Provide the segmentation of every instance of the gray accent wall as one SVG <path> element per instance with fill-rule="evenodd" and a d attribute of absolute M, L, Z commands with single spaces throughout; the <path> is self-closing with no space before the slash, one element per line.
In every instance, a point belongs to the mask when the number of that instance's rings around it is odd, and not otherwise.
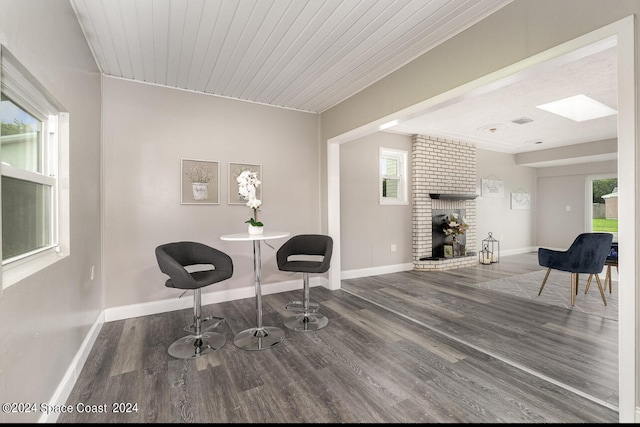
<path fill-rule="evenodd" d="M 411 238 L 412 234 L 411 178 L 411 137 L 383 132 L 378 132 L 348 143 L 341 146 L 340 169 L 341 193 L 340 201 L 341 211 L 342 271 L 363 270 L 385 266 L 398 265 L 412 262 Z M 406 151 L 408 155 L 409 187 L 408 191 L 409 203 L 405 205 L 380 205 L 379 200 L 379 147 Z M 396 251 L 391 251 L 391 245 L 395 245 Z"/>
<path fill-rule="evenodd" d="M 18 402 L 52 403 L 64 390 L 58 389 L 64 382 L 73 384 L 75 378 L 74 361 L 94 324 L 99 321 L 102 311 L 102 268 L 100 152 L 101 124 L 101 77 L 68 0 L 3 0 L 0 6 L 0 41 L 69 112 L 69 180 L 60 184 L 69 188 L 70 212 L 70 255 L 0 292 L 0 401 L 5 402 Z M 37 411 L 29 413 L 0 413 L 0 422 L 34 423 L 43 415 Z M 91 281 L 91 266 L 96 270 Z"/>
<path fill-rule="evenodd" d="M 155 246 L 172 241 L 195 240 L 217 248 L 229 254 L 234 262 L 234 277 L 203 290 L 203 300 L 209 292 L 221 292 L 244 287 L 253 292 L 253 251 L 251 242 L 230 242 L 219 239 L 224 234 L 245 233 L 253 211 L 244 204 L 229 204 L 229 162 L 262 165 L 262 205 L 258 216 L 267 231 L 289 231 L 291 235 L 320 232 L 318 115 L 267 106 L 119 79 L 105 77 L 103 84 L 104 122 L 104 229 L 105 309 L 178 298 L 182 292 L 164 286 L 167 276 L 160 272 L 155 256 Z M 220 162 L 220 183 L 219 204 L 196 205 L 181 204 L 181 158 Z M 262 245 L 262 284 L 302 278 L 296 275 L 278 271 L 274 253 L 287 239 L 277 239 Z M 189 294 L 184 300 L 192 300 Z"/>

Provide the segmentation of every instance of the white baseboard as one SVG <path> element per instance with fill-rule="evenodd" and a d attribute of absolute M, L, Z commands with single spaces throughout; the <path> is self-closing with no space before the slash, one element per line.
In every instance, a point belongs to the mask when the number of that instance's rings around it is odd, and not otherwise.
<path fill-rule="evenodd" d="M 193 298 L 186 294 L 181 298 L 178 297 L 170 299 L 110 308 L 104 310 L 105 322 L 109 322 L 119 320 L 185 309 L 193 307 Z M 249 286 L 247 287 L 210 292 L 203 292 L 201 296 L 201 304 L 206 305 L 248 298 L 255 297 L 255 286 Z M 261 291 L 262 295 L 277 293 L 300 289 L 303 287 L 302 278 L 294 280 L 265 284 L 261 283 Z M 319 276 L 311 276 L 309 280 L 310 287 L 319 286 L 325 286 L 329 283 L 325 277 Z"/>
<path fill-rule="evenodd" d="M 413 263 L 405 263 L 403 264 L 399 264 L 351 270 L 341 272 L 341 279 L 345 280 L 391 273 L 405 271 L 411 271 L 414 267 Z M 506 256 L 526 253 L 533 252 L 537 252 L 538 246 L 528 247 L 501 251 L 500 256 Z"/>
<path fill-rule="evenodd" d="M 531 246 L 533 247 L 528 247 L 513 249 L 508 250 L 504 251 L 500 251 L 500 256 L 507 256 L 511 255 L 522 254 L 532 252 L 537 252 L 537 251 L 539 247 L 537 246 Z M 563 250 L 567 249 L 565 248 L 566 249 L 561 249 Z"/>
<path fill-rule="evenodd" d="M 65 373 L 65 374 L 49 402 L 52 405 L 65 405 L 91 351 L 101 329 L 104 323 L 104 311 L 102 311 L 90 329 L 81 346 Z M 52 413 L 48 414 L 44 413 L 38 420 L 39 423 L 56 423 L 59 413 Z"/>
<path fill-rule="evenodd" d="M 341 271 L 341 279 L 349 279 L 372 276 L 397 272 L 405 271 L 409 271 L 413 269 L 413 263 L 407 263 L 403 264 L 400 264 L 383 266 L 361 269 L 345 271 Z"/>

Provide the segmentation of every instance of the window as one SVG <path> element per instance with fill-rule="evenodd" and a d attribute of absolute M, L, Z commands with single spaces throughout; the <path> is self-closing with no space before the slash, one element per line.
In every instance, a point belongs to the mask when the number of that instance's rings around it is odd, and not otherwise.
<path fill-rule="evenodd" d="M 379 157 L 380 161 L 379 179 L 380 191 L 380 204 L 395 205 L 399 205 L 408 204 L 407 187 L 407 151 L 384 148 L 380 148 L 380 153 Z"/>
<path fill-rule="evenodd" d="M 607 232 L 613 234 L 613 241 L 617 243 L 618 225 L 618 183 L 617 176 L 613 175 L 601 175 L 597 176 L 592 176 L 587 178 L 587 196 L 591 210 L 587 209 L 588 216 L 587 227 L 587 231 L 600 232 Z"/>
<path fill-rule="evenodd" d="M 3 46 L 0 55 L 0 81 L 0 188 L 2 253 L 2 289 L 10 285 L 52 262 L 59 250 L 59 150 L 61 135 L 66 133 L 59 131 L 61 124 L 66 126 L 68 114 L 62 112 L 57 102 L 17 60 Z M 49 262 L 42 260 L 48 256 L 52 257 Z"/>

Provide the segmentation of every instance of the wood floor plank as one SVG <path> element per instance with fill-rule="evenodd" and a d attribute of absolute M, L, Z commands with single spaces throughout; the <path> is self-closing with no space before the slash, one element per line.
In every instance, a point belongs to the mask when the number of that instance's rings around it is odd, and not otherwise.
<path fill-rule="evenodd" d="M 575 423 L 617 423 L 617 322 L 469 285 L 530 272 L 540 268 L 530 255 L 503 257 L 498 265 L 470 267 L 453 271 L 425 272 L 408 271 L 342 281 L 343 290 L 332 291 L 318 286 L 311 289 L 311 299 L 320 303 L 320 312 L 329 317 L 329 325 L 320 331 L 301 333 L 285 329 L 283 319 L 291 314 L 284 307 L 288 301 L 300 299 L 300 290 L 263 296 L 263 324 L 281 327 L 287 337 L 278 346 L 261 351 L 244 351 L 232 344 L 235 334 L 256 324 L 255 298 L 203 306 L 203 314 L 226 318 L 216 330 L 226 335 L 227 342 L 222 349 L 194 360 L 173 359 L 166 350 L 173 341 L 187 334 L 181 329 L 191 321 L 192 309 L 105 323 L 67 402 L 70 406 L 85 403 L 96 405 L 127 401 L 138 404 L 138 412 L 125 414 L 104 414 L 72 413 L 59 415 L 58 423 L 187 423 Z"/>

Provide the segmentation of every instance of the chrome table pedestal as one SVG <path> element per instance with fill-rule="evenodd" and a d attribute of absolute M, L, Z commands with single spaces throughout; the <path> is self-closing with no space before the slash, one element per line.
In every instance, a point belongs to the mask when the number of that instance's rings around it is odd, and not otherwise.
<path fill-rule="evenodd" d="M 245 350 L 261 350 L 273 347 L 284 341 L 285 337 L 284 331 L 278 327 L 270 326 L 264 326 L 262 320 L 261 270 L 261 252 L 260 241 L 270 239 L 283 238 L 289 236 L 289 232 L 266 232 L 262 234 L 256 235 L 245 233 L 234 234 L 221 236 L 221 240 L 236 241 L 253 241 L 254 270 L 254 276 L 256 300 L 257 322 L 257 326 L 242 331 L 234 337 L 234 344 L 239 348 Z"/>

